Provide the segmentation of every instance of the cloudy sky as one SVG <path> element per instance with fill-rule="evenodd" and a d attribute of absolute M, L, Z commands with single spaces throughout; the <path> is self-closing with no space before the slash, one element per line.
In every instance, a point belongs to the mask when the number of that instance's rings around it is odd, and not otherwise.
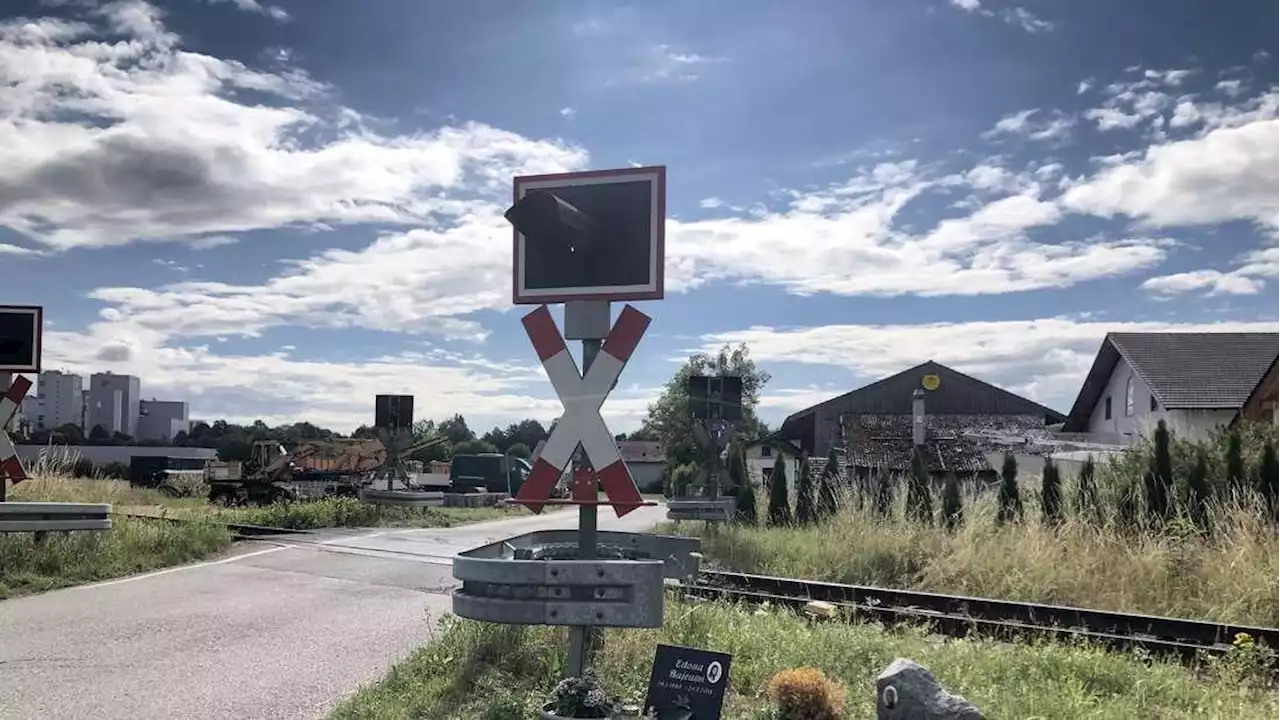
<path fill-rule="evenodd" d="M 1278 245 L 1277 7 L 1276 2 L 971 0 L 776 2 L 768 0 L 546 0 L 531 2 L 420 0 L 5 1 L 0 35 L 0 300 L 46 307 L 46 368 L 139 374 L 145 397 L 189 400 L 195 417 L 284 422 L 305 419 L 346 431 L 371 419 L 374 393 L 413 393 L 421 416 L 463 412 L 474 427 L 558 415 L 559 406 L 510 304 L 510 231 L 502 217 L 514 174 L 659 164 L 668 166 L 667 299 L 640 305 L 655 320 L 605 410 L 616 431 L 635 428 L 656 389 L 691 351 L 742 340 L 773 377 L 762 403 L 767 421 L 931 358 L 1066 411 L 1106 330 L 1276 330 Z"/>

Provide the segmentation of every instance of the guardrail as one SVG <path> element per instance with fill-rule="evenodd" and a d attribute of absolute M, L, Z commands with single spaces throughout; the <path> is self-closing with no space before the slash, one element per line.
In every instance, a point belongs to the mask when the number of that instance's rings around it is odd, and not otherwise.
<path fill-rule="evenodd" d="M 111 504 L 40 502 L 0 502 L 0 533 L 36 533 L 39 540 L 47 532 L 102 531 L 111 529 Z"/>

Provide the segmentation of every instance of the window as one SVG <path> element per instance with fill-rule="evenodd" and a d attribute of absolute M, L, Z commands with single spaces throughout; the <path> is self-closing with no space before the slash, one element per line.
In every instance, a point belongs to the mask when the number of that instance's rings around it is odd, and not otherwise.
<path fill-rule="evenodd" d="M 1133 381 L 1132 375 L 1126 380 L 1125 403 L 1125 416 L 1133 416 L 1135 409 Z"/>
<path fill-rule="evenodd" d="M 1105 398 L 1104 409 L 1104 419 L 1108 420 L 1112 419 L 1112 399 L 1109 395 Z"/>
<path fill-rule="evenodd" d="M 772 456 L 772 447 L 767 445 L 763 445 L 760 449 L 760 457 L 765 458 Z"/>
<path fill-rule="evenodd" d="M 1150 412 L 1154 412 L 1158 410 L 1158 403 L 1156 398 L 1154 394 L 1150 395 L 1149 408 Z"/>

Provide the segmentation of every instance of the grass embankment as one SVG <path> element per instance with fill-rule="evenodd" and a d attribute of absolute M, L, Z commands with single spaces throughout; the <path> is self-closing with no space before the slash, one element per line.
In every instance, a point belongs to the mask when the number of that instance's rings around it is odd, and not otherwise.
<path fill-rule="evenodd" d="M 210 518 L 195 516 L 197 522 L 178 524 L 114 517 L 111 530 L 98 532 L 49 533 L 38 546 L 32 534 L 0 534 L 0 599 L 125 576 L 200 560 L 229 547 L 233 539 L 227 529 Z M 33 478 L 10 488 L 9 499 L 13 501 L 38 501 L 110 503 L 115 507 L 133 505 L 166 506 L 182 512 L 195 511 L 204 503 L 201 499 L 167 497 L 157 491 L 131 487 L 127 482 L 68 478 L 64 476 L 43 476 Z"/>
<path fill-rule="evenodd" d="M 872 482 L 860 494 L 846 490 L 834 515 L 809 526 L 760 527 L 739 525 L 708 533 L 704 523 L 682 523 L 664 530 L 702 536 L 702 550 L 712 565 L 743 572 L 1173 616 L 1276 627 L 1280 608 L 1276 584 L 1280 566 L 1276 521 L 1267 496 L 1275 497 L 1274 477 L 1268 479 L 1265 447 L 1275 443 L 1275 425 L 1251 422 L 1235 430 L 1236 437 L 1223 430 L 1201 444 L 1166 438 L 1162 473 L 1170 475 L 1167 514 L 1152 515 L 1146 489 L 1162 464 L 1160 442 L 1142 441 L 1129 452 L 1098 465 L 1081 494 L 1079 474 L 1063 473 L 1056 521 L 1049 520 L 1042 502 L 1042 463 L 1022 468 L 1017 485 L 1022 508 L 1021 521 L 998 523 L 998 492 L 993 488 L 978 493 L 972 486 L 963 497 L 963 525 L 950 533 L 941 527 L 940 497 L 933 495 L 933 524 L 906 520 L 904 480 L 888 482 L 896 501 L 886 514 L 873 508 L 878 489 Z M 768 517 L 766 492 L 757 492 L 760 518 Z"/>
<path fill-rule="evenodd" d="M 1058 644 L 1000 644 L 978 640 L 937 641 L 918 631 L 886 632 L 874 625 L 806 622 L 785 611 L 753 610 L 715 603 L 690 605 L 670 601 L 664 630 L 610 630 L 595 664 L 608 691 L 627 702 L 642 703 L 656 643 L 666 643 L 717 650 L 734 655 L 724 717 L 739 720 L 772 720 L 777 717 L 764 692 L 770 676 L 783 669 L 814 665 L 842 684 L 847 693 L 846 718 L 874 716 L 876 675 L 896 657 L 910 657 L 931 670 L 948 689 L 975 703 L 989 717 L 1049 717 L 1063 720 L 1109 718 L 1275 718 L 1278 710 L 1276 693 L 1256 684 L 1258 657 L 1249 649 L 1197 671 L 1136 656 Z M 522 720 L 533 717 L 563 674 L 567 633 L 562 629 L 490 625 L 454 619 L 446 621 L 437 640 L 392 669 L 383 681 L 360 690 L 331 713 L 338 720 L 426 718 L 433 720 Z"/>
<path fill-rule="evenodd" d="M 0 534 L 0 599 L 134 574 L 196 561 L 226 549 L 233 540 L 222 523 L 232 522 L 298 529 L 337 527 L 446 527 L 525 514 L 523 508 L 399 508 L 368 505 L 352 498 L 333 498 L 316 501 L 247 508 L 220 508 L 198 497 L 174 498 L 154 490 L 132 487 L 125 481 L 46 475 L 30 479 L 10 489 L 10 501 L 40 501 L 110 503 L 115 511 L 175 517 L 195 521 L 187 523 L 158 522 L 114 515 L 112 530 L 100 532 L 49 533 L 38 546 L 32 534 Z"/>
<path fill-rule="evenodd" d="M 708 533 L 704 523 L 685 522 L 665 525 L 659 530 L 700 537 L 707 566 L 750 573 L 1162 615 L 1275 627 L 1279 610 L 1276 582 L 1280 572 L 1276 531 L 1266 520 L 1243 508 L 1218 508 L 1214 533 L 1207 537 L 1193 532 L 1137 527 L 1126 533 L 1068 518 L 1056 529 L 1031 519 L 1004 527 L 997 526 L 994 492 L 968 501 L 964 526 L 953 533 L 903 520 L 900 506 L 889 520 L 846 501 L 835 517 L 815 526 L 775 528 L 733 526 Z"/>

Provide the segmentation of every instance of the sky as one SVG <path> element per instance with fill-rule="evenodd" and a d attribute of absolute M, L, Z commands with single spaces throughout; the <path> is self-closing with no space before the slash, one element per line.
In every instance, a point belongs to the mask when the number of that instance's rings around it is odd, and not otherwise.
<path fill-rule="evenodd" d="M 344 432 L 371 421 L 375 393 L 413 393 L 419 418 L 462 413 L 477 430 L 532 417 L 548 422 L 562 410 L 519 321 L 532 306 L 511 306 L 511 229 L 503 218 L 515 175 L 648 165 L 667 166 L 666 298 L 636 304 L 654 319 L 603 411 L 615 433 L 636 429 L 662 385 L 691 353 L 743 341 L 770 379 L 759 410 L 767 422 L 931 359 L 1066 412 L 1106 331 L 1277 330 L 1280 202 L 1276 2 L 947 0 L 773 2 L 768 0 L 544 0 L 524 4 L 491 0 L 119 0 L 5 0 L 0 25 L 0 301 L 45 307 L 44 368 L 139 375 L 143 397 L 189 401 L 193 419 L 309 421 Z"/>

